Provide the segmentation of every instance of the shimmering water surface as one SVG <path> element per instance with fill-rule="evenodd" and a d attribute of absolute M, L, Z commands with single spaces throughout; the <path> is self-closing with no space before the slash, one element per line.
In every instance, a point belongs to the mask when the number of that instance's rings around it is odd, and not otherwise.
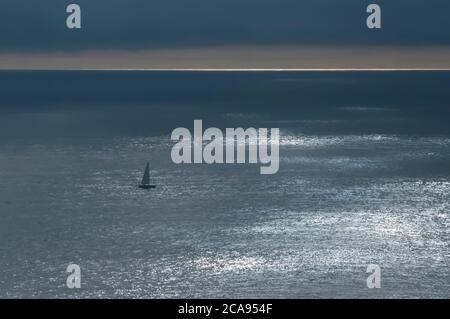
<path fill-rule="evenodd" d="M 205 101 L 180 84 L 165 93 L 177 96 L 190 95 L 184 103 L 145 94 L 145 82 L 151 89 L 161 78 L 169 83 L 184 83 L 186 75 L 131 75 L 0 73 L 0 81 L 10 89 L 2 99 L 0 155 L 0 297 L 31 297 L 200 298 L 223 297 L 284 298 L 325 297 L 390 298 L 449 297 L 450 279 L 450 165 L 450 137 L 447 126 L 449 103 L 441 82 L 449 84 L 450 74 L 376 75 L 311 75 L 299 73 L 280 75 L 267 74 L 253 75 L 193 75 L 188 85 L 208 96 L 214 90 L 211 101 Z M 170 157 L 170 131 L 180 124 L 192 129 L 194 118 L 205 118 L 205 126 L 230 127 L 281 127 L 280 170 L 276 175 L 259 175 L 259 165 L 174 165 Z M 83 80 L 98 76 L 130 86 L 128 90 L 118 93 L 123 100 L 120 105 L 108 106 L 108 93 L 101 97 Z M 66 266 L 71 263 L 80 264 L 82 271 L 82 289 L 66 289 Z M 366 267 L 377 263 L 382 269 L 382 289 L 369 290 L 366 285 Z M 152 191 L 137 189 L 146 161 L 151 163 L 151 175 L 158 188 Z M 69 82 L 64 93 L 49 84 L 38 90 L 30 89 L 33 76 L 62 84 L 61 77 Z M 363 106 L 365 98 L 359 89 L 373 82 L 380 83 L 382 97 L 368 98 L 367 106 Z M 311 90 L 327 89 L 332 96 L 311 98 Z M 80 84 L 76 97 L 69 88 L 71 81 Z M 49 106 L 40 95 L 45 89 L 49 95 Z M 147 102 L 124 103 L 138 96 Z M 65 105 L 65 101 L 79 102 L 82 107 Z M 277 88 L 268 99 L 263 96 L 271 88 Z M 218 102 L 230 104 L 230 108 L 216 106 Z M 347 93 L 340 93 L 339 86 L 346 86 Z M 423 92 L 414 90 L 422 82 Z M 24 100 L 22 92 L 35 100 Z"/>

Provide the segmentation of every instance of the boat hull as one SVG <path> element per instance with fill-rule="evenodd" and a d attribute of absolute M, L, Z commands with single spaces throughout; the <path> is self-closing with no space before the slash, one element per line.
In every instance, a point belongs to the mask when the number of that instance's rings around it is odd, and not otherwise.
<path fill-rule="evenodd" d="M 138 187 L 142 189 L 152 189 L 156 188 L 156 185 L 139 185 Z"/>

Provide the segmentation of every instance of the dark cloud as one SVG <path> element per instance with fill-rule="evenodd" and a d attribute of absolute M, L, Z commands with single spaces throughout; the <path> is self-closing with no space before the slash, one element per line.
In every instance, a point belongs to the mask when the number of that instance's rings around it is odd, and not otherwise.
<path fill-rule="evenodd" d="M 342 44 L 361 45 L 421 45 L 450 44 L 450 20 L 448 16 L 450 5 L 449 0 L 371 0 L 176 0 L 75 0 L 69 1 L 53 0 L 1 0 L 0 5 L 0 51 L 19 50 L 25 51 L 42 50 L 129 49 L 195 47 L 222 45 L 305 45 L 338 45 Z M 365 25 L 366 6 L 374 2 L 380 4 L 383 10 L 383 28 L 379 30 L 368 30 Z M 66 16 L 65 9 L 69 3 L 79 3 L 82 8 L 82 30 L 68 30 L 65 25 Z"/>

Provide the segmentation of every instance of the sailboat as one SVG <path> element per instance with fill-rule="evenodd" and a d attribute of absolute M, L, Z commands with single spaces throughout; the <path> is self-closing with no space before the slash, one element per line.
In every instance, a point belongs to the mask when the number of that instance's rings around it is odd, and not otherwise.
<path fill-rule="evenodd" d="M 147 163 L 143 177 L 140 186 L 139 184 L 139 188 L 146 189 L 152 189 L 156 187 L 156 185 L 150 184 L 150 170 L 149 163 Z"/>

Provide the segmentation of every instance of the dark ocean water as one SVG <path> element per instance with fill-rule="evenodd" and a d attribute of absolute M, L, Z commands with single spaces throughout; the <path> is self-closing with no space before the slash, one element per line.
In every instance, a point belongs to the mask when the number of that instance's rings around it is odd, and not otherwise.
<path fill-rule="evenodd" d="M 450 281 L 450 164 L 450 72 L 38 72 L 0 72 L 0 297 L 131 297 L 135 298 L 204 297 L 300 298 L 305 297 L 412 298 L 449 297 Z M 281 131 L 280 148 L 280 169 L 277 175 L 259 175 L 259 165 L 176 165 L 172 163 L 170 133 L 177 127 L 193 128 L 193 119 L 202 119 L 205 127 L 279 127 Z M 72 262 L 82 268 L 82 289 L 72 291 L 66 287 L 66 268 Z M 366 285 L 366 269 L 368 264 L 379 264 L 382 270 L 382 289 L 369 290 Z M 151 165 L 151 175 L 158 188 L 148 192 L 137 188 L 147 160 Z"/>

